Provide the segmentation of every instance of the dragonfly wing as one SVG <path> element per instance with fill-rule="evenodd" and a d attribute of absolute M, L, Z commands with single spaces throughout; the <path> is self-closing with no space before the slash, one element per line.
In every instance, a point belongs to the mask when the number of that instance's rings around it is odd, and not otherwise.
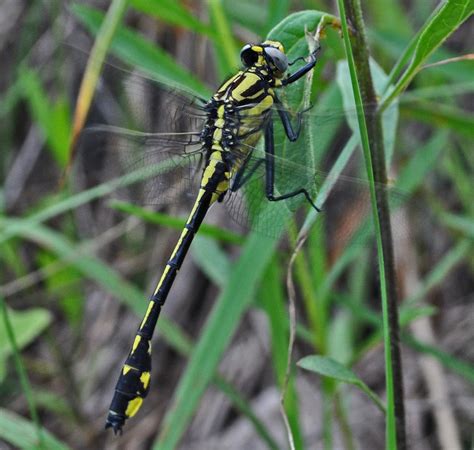
<path fill-rule="evenodd" d="M 81 181 L 81 189 L 104 183 L 115 183 L 114 196 L 137 204 L 162 206 L 195 196 L 199 185 L 200 168 L 204 158 L 202 147 L 196 135 L 188 134 L 148 134 L 107 127 L 98 127 L 85 131 L 81 137 L 78 154 L 73 166 L 74 179 Z"/>
<path fill-rule="evenodd" d="M 123 61 L 109 56 L 102 68 L 86 126 L 108 123 L 125 128 L 146 132 L 182 132 L 201 129 L 205 114 L 203 108 L 207 99 L 203 99 L 183 90 L 168 86 L 144 72 L 136 69 L 130 69 Z M 77 73 L 83 73 L 89 61 L 90 54 L 76 47 L 66 46 L 71 63 L 78 66 Z M 79 91 L 79 83 L 75 83 L 75 90 Z"/>
<path fill-rule="evenodd" d="M 343 175 L 334 176 L 330 173 L 314 170 L 283 158 L 275 157 L 275 172 L 274 195 L 278 196 L 304 188 L 318 208 L 320 217 L 315 226 L 327 228 L 325 243 L 336 254 L 347 245 L 364 246 L 373 243 L 373 225 L 370 190 L 368 182 L 360 178 Z M 268 201 L 265 191 L 266 179 L 265 157 L 257 154 L 250 157 L 243 171 L 242 177 L 245 181 L 239 189 L 231 191 L 225 200 L 231 217 L 238 223 L 256 230 L 262 234 L 278 237 L 292 219 L 298 224 L 299 219 L 304 219 L 305 215 L 294 214 L 300 210 L 308 212 L 312 207 L 304 195 L 300 194 L 281 201 Z M 407 195 L 391 187 L 384 185 L 376 185 L 377 189 L 384 190 L 389 198 L 391 209 L 395 212 L 407 199 Z M 397 228 L 394 232 L 403 234 L 403 230 Z"/>

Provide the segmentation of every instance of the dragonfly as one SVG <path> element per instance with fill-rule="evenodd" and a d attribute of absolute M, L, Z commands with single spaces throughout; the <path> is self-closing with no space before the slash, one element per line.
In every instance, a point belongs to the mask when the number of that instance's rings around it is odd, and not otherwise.
<path fill-rule="evenodd" d="M 288 74 L 288 67 L 295 62 L 289 62 L 283 44 L 277 41 L 268 40 L 257 44 L 245 44 L 240 53 L 243 68 L 223 83 L 201 109 L 204 122 L 201 132 L 178 135 L 168 139 L 155 134 L 156 144 L 175 146 L 180 136 L 182 145 L 187 148 L 198 147 L 188 151 L 188 159 L 203 160 L 199 186 L 193 205 L 177 243 L 149 300 L 147 311 L 137 330 L 132 347 L 120 372 L 108 413 L 105 427 L 113 429 L 114 433 L 120 433 L 126 421 L 137 413 L 150 389 L 151 369 L 151 342 L 159 316 L 192 242 L 212 204 L 223 202 L 226 197 L 239 198 L 234 195 L 258 173 L 264 173 L 264 196 L 270 202 L 277 203 L 297 198 L 305 200 L 315 211 L 319 211 L 305 180 L 301 180 L 301 185 L 284 192 L 276 189 L 276 166 L 281 166 L 275 152 L 273 114 L 278 115 L 287 139 L 293 143 L 299 139 L 301 127 L 301 116 L 297 114 L 297 124 L 293 124 L 291 115 L 282 105 L 278 91 L 299 80 L 314 68 L 318 60 L 319 46 L 310 54 L 304 64 L 292 74 Z M 148 155 L 145 151 L 136 167 L 152 171 L 154 165 L 146 159 Z M 255 146 L 263 136 L 264 157 L 257 157 L 253 154 Z M 177 166 L 183 160 L 182 155 L 177 154 Z M 288 173 L 298 182 L 298 173 Z M 137 134 L 136 142 L 143 140 L 143 135 Z M 291 170 L 291 162 L 286 162 L 286 168 Z M 133 172 L 134 167 L 132 162 L 128 169 Z M 147 192 L 148 197 L 157 193 Z M 146 140 L 153 142 L 153 136 Z"/>
<path fill-rule="evenodd" d="M 114 177 L 116 171 L 126 174 L 119 185 L 119 191 L 123 186 L 125 195 L 147 204 L 161 205 L 169 204 L 185 195 L 192 199 L 191 211 L 177 243 L 149 300 L 148 308 L 135 336 L 132 347 L 120 372 L 106 421 L 106 427 L 120 434 L 126 421 L 137 414 L 150 389 L 151 371 L 151 340 L 162 308 L 193 240 L 210 207 L 217 202 L 226 204 L 229 215 L 238 223 L 246 223 L 266 234 L 275 235 L 288 214 L 304 202 L 316 213 L 323 205 L 316 200 L 316 194 L 328 174 L 315 171 L 301 162 L 304 143 L 300 136 L 308 116 L 315 123 L 321 139 L 325 125 L 350 116 L 350 111 L 333 110 L 320 113 L 304 110 L 296 113 L 296 123 L 284 100 L 295 90 L 295 86 L 285 89 L 302 78 L 315 67 L 319 57 L 320 48 L 310 54 L 293 74 L 288 74 L 290 66 L 304 58 L 289 61 L 281 42 L 267 41 L 259 44 L 247 44 L 241 49 L 242 70 L 225 82 L 208 101 L 176 91 L 157 92 L 150 102 L 158 100 L 156 110 L 164 130 L 138 131 L 135 117 L 125 118 L 126 128 L 106 126 L 91 126 L 82 133 L 81 144 L 86 149 L 95 148 L 97 153 L 79 152 L 75 167 L 92 176 L 98 165 L 102 182 L 104 166 Z M 142 95 L 149 95 L 131 73 L 125 87 L 130 97 L 136 97 L 137 109 L 129 99 L 134 115 L 140 115 Z M 344 198 L 368 189 L 358 181 L 345 179 Z M 103 150 L 107 160 L 100 162 Z M 112 79 L 114 67 L 108 66 Z"/>

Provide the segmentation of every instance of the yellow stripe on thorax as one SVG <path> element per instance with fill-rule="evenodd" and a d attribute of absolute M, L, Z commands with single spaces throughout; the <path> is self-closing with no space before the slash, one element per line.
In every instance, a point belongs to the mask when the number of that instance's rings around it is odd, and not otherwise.
<path fill-rule="evenodd" d="M 237 87 L 232 90 L 231 94 L 234 99 L 238 102 L 247 99 L 251 99 L 259 97 L 262 93 L 263 89 L 258 90 L 254 95 L 250 96 L 243 96 L 242 94 L 253 86 L 257 83 L 261 82 L 261 78 L 255 73 L 251 72 L 246 72 L 243 80 Z"/>
<path fill-rule="evenodd" d="M 243 117 L 248 116 L 255 120 L 256 120 L 272 107 L 273 103 L 274 103 L 273 96 L 269 93 L 264 99 L 254 106 L 248 109 L 244 109 L 242 112 Z"/>
<path fill-rule="evenodd" d="M 217 98 L 226 93 L 227 90 L 233 82 L 241 76 L 243 72 L 241 71 L 238 72 L 238 73 L 230 78 L 225 82 L 224 82 L 214 96 L 216 98 Z"/>

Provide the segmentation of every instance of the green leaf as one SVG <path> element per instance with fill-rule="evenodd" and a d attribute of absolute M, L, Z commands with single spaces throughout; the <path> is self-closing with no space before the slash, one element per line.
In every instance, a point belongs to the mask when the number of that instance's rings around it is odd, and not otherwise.
<path fill-rule="evenodd" d="M 8 313 L 19 349 L 22 349 L 35 340 L 49 325 L 52 319 L 51 314 L 46 309 L 40 308 L 30 308 L 30 309 L 19 311 L 8 309 Z M 13 350 L 8 339 L 7 331 L 2 320 L 0 323 L 0 381 L 2 381 L 6 373 L 7 362 L 7 358 L 12 355 Z"/>
<path fill-rule="evenodd" d="M 0 409 L 0 438 L 17 448 L 28 450 L 66 450 L 70 448 L 65 444 L 61 442 L 47 431 L 43 429 L 42 432 L 44 447 L 40 448 L 37 438 L 37 433 L 35 425 L 31 422 L 16 414 L 5 409 Z"/>
<path fill-rule="evenodd" d="M 141 70 L 154 79 L 172 88 L 176 87 L 195 95 L 206 98 L 209 96 L 209 91 L 196 77 L 174 61 L 173 57 L 132 30 L 122 26 L 116 33 L 111 44 L 111 50 L 115 55 L 128 64 L 137 69 Z M 73 12 L 92 34 L 97 35 L 105 15 L 97 10 L 83 5 L 75 4 L 73 8 Z"/>
<path fill-rule="evenodd" d="M 392 91 L 388 91 L 388 96 L 383 100 L 382 104 L 383 109 L 391 103 L 409 84 L 418 72 L 422 69 L 422 65 L 431 54 L 471 15 L 474 9 L 474 0 L 448 0 L 439 4 L 439 6 L 424 25 L 416 39 L 416 44 L 411 62 L 401 77 Z M 400 61 L 406 61 L 406 54 L 400 57 Z M 397 65 L 391 73 L 395 72 L 398 68 Z M 407 51 L 411 51 L 411 46 Z"/>
<path fill-rule="evenodd" d="M 328 357 L 317 355 L 313 355 L 302 358 L 298 361 L 297 365 L 302 368 L 336 380 L 342 382 L 348 383 L 356 386 L 366 393 L 369 397 L 380 410 L 385 413 L 385 408 L 378 397 L 354 372 L 338 362 Z"/>
<path fill-rule="evenodd" d="M 340 363 L 330 358 L 318 355 L 311 355 L 303 358 L 298 361 L 297 365 L 302 368 L 322 375 L 330 377 L 339 381 L 345 382 L 350 384 L 359 385 L 364 384 L 355 374 L 355 373 Z"/>

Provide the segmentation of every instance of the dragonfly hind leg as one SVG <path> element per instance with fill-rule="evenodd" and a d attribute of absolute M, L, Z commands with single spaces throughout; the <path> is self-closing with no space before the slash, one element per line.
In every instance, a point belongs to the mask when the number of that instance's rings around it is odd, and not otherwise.
<path fill-rule="evenodd" d="M 300 188 L 293 191 L 276 196 L 274 194 L 275 171 L 274 154 L 274 144 L 273 125 L 270 119 L 265 129 L 265 163 L 266 177 L 265 192 L 266 196 L 269 201 L 281 201 L 300 195 L 304 195 L 309 203 L 316 211 L 320 212 L 320 208 L 315 205 L 308 191 L 304 188 Z"/>

